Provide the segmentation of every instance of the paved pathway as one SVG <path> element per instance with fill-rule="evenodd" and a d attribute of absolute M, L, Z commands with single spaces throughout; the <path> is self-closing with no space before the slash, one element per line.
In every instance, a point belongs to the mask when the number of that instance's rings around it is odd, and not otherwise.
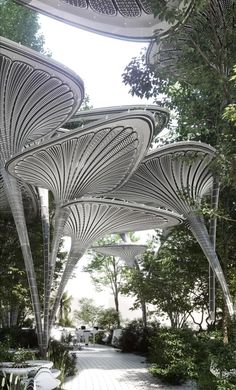
<path fill-rule="evenodd" d="M 104 346 L 90 346 L 88 347 L 83 347 L 83 350 L 77 352 L 77 366 L 78 370 L 75 376 L 67 379 L 63 386 L 63 389 L 68 390 L 195 390 L 196 388 L 193 384 L 189 383 L 181 386 L 169 386 L 162 384 L 154 378 L 148 373 L 147 366 L 143 357 L 138 356 L 131 354 L 124 354 L 110 347 Z"/>

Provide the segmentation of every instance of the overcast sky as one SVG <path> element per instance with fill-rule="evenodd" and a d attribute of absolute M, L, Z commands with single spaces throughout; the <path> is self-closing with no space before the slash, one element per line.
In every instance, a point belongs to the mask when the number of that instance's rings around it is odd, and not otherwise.
<path fill-rule="evenodd" d="M 138 56 L 141 50 L 147 44 L 143 43 L 132 42 L 110 38 L 82 30 L 45 16 L 40 16 L 41 27 L 46 40 L 46 46 L 52 53 L 52 57 L 75 71 L 83 80 L 85 85 L 85 92 L 89 95 L 92 106 L 97 107 L 130 104 L 139 104 L 148 102 L 132 96 L 128 92 L 130 88 L 123 85 L 121 75 L 128 64 L 133 57 Z"/>

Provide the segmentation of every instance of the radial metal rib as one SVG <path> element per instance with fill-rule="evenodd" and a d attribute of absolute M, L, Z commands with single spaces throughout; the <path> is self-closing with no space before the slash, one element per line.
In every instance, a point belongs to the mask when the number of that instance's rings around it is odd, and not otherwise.
<path fill-rule="evenodd" d="M 33 262 L 25 219 L 21 195 L 17 181 L 6 173 L 4 165 L 11 156 L 25 149 L 27 145 L 48 133 L 54 130 L 68 120 L 73 113 L 77 111 L 82 101 L 84 92 L 82 80 L 72 72 L 54 61 L 18 44 L 12 42 L 0 36 L 0 154 L 0 172 L 4 182 L 4 187 L 11 209 L 19 237 L 23 255 L 31 293 L 31 297 L 35 315 L 40 349 L 42 350 L 42 330 L 40 305 Z"/>
<path fill-rule="evenodd" d="M 142 206 L 137 204 L 113 200 L 108 200 L 92 198 L 86 198 L 81 200 L 68 203 L 62 208 L 68 211 L 68 218 L 64 225 L 64 235 L 72 236 L 72 245 L 70 253 L 55 300 L 52 312 L 51 325 L 57 310 L 61 296 L 75 266 L 82 255 L 91 245 L 95 241 L 108 234 L 115 233 L 123 233 L 129 231 L 144 230 L 156 228 L 162 228 L 172 226 L 182 222 L 181 217 L 177 214 L 163 210 L 146 206 Z"/>
<path fill-rule="evenodd" d="M 179 18 L 185 19 L 192 9 L 194 2 L 193 0 L 166 0 L 168 12 L 172 10 L 178 13 L 178 17 L 168 22 L 162 17 L 160 17 L 160 12 L 155 18 L 152 9 L 148 0 L 68 0 L 14 0 L 17 2 L 52 17 L 80 28 L 101 34 L 122 39 L 138 41 L 144 41 L 153 39 L 155 35 L 162 35 L 179 23 Z"/>
<path fill-rule="evenodd" d="M 200 142 L 182 142 L 169 145 L 159 148 L 148 154 L 135 173 L 123 187 L 117 192 L 113 192 L 113 195 L 121 199 L 125 199 L 163 207 L 183 215 L 202 249 L 219 280 L 230 315 L 232 315 L 233 311 L 232 299 L 218 259 L 210 240 L 203 219 L 199 217 L 200 206 L 202 197 L 212 188 L 212 174 L 209 166 L 215 154 L 215 149 L 208 145 L 201 143 Z"/>
<path fill-rule="evenodd" d="M 71 131 L 59 137 L 29 148 L 12 159 L 7 165 L 10 173 L 35 186 L 45 188 L 52 192 L 57 206 L 55 217 L 55 228 L 51 254 L 47 300 L 49 300 L 51 286 L 59 243 L 62 236 L 64 221 L 66 217 L 64 209 L 60 209 L 61 204 L 87 194 L 100 194 L 120 187 L 135 170 L 145 155 L 152 139 L 154 124 L 153 115 L 145 111 L 136 111 L 120 115 L 105 122 L 101 121 L 81 129 Z"/>
<path fill-rule="evenodd" d="M 155 124 L 154 131 L 154 137 L 168 124 L 169 120 L 169 110 L 159 106 L 155 105 L 146 105 L 127 105 L 108 107 L 94 108 L 96 109 L 78 111 L 75 115 L 73 115 L 65 126 L 73 124 L 79 124 L 77 125 L 84 124 L 94 121 L 101 120 L 105 121 L 114 117 L 117 117 L 118 114 L 127 113 L 139 110 L 146 111 L 150 112 L 153 116 Z"/>
<path fill-rule="evenodd" d="M 143 254 L 147 249 L 147 245 L 135 244 L 118 244 L 114 245 L 108 244 L 110 245 L 94 246 L 91 249 L 96 252 L 103 255 L 108 256 L 112 256 L 119 257 L 123 260 L 124 260 L 127 266 L 130 267 L 134 267 L 137 260 L 137 256 L 139 256 Z"/>
<path fill-rule="evenodd" d="M 86 195 L 99 194 L 117 188 L 122 185 L 135 170 L 145 155 L 152 138 L 154 123 L 152 115 L 145 111 L 135 111 L 111 119 L 87 126 L 82 130 L 73 130 L 58 138 L 37 146 L 32 147 L 15 157 L 7 165 L 9 172 L 19 178 L 33 185 L 49 189 L 53 194 L 57 205 L 61 205 L 67 201 Z M 52 263 L 54 265 L 60 238 L 59 233 L 54 236 Z M 58 233 L 61 229 L 58 220 L 60 212 L 56 211 L 55 225 Z"/>

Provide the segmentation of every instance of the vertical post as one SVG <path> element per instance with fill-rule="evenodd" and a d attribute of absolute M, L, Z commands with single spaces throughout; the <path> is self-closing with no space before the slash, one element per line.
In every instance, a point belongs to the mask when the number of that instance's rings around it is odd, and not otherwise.
<path fill-rule="evenodd" d="M 49 274 L 50 270 L 49 261 L 50 237 L 50 232 L 49 209 L 49 204 L 48 189 L 38 188 L 39 197 L 40 201 L 41 216 L 42 222 L 43 242 L 44 264 L 44 304 L 43 327 L 43 346 L 45 355 L 48 347 L 49 333 L 49 310 L 50 296 L 51 290 L 49 286 L 50 281 L 49 279 L 50 275 Z"/>
<path fill-rule="evenodd" d="M 210 264 L 209 266 L 209 309 L 211 321 L 214 322 L 215 320 L 215 283 L 216 281 L 215 274 Z M 220 187 L 218 178 L 214 177 L 213 180 L 213 184 L 211 202 L 212 209 L 215 211 L 218 207 L 219 195 L 219 191 Z M 217 216 L 213 215 L 210 220 L 209 233 L 209 237 L 212 244 L 214 251 L 216 247 L 216 238 Z"/>
<path fill-rule="evenodd" d="M 29 286 L 36 324 L 37 334 L 40 351 L 42 353 L 43 349 L 42 344 L 42 329 L 41 314 L 41 310 L 34 266 L 30 245 L 26 223 L 21 192 L 16 179 L 12 177 L 2 168 L 1 172 L 4 182 L 4 186 L 12 213 L 16 227 L 20 243 L 25 265 L 26 272 L 28 280 Z"/>
<path fill-rule="evenodd" d="M 186 216 L 189 227 L 202 249 L 212 268 L 221 286 L 222 291 L 224 299 L 230 315 L 232 317 L 234 313 L 233 305 L 233 301 L 226 281 L 220 264 L 219 260 L 210 240 L 208 232 L 203 220 L 202 216 L 198 215 L 193 211 Z"/>

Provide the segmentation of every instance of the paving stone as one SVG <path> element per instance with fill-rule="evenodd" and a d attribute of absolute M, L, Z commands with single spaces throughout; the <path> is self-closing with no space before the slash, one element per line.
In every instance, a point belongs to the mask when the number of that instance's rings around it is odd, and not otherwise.
<path fill-rule="evenodd" d="M 146 361 L 143 357 L 131 354 L 124 354 L 110 347 L 108 346 L 92 346 L 85 347 L 80 351 L 76 351 L 77 357 L 77 368 L 78 370 L 75 376 L 67 379 L 63 386 L 63 390 L 196 390 L 196 387 L 194 383 L 189 382 L 181 386 L 168 386 L 162 383 L 148 373 Z"/>

